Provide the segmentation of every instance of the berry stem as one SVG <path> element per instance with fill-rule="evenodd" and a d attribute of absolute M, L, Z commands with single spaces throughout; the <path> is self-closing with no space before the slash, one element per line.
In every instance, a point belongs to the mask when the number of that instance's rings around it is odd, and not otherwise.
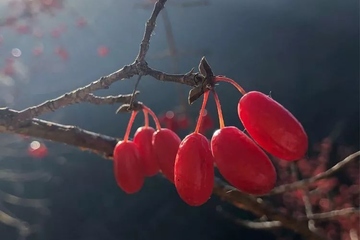
<path fill-rule="evenodd" d="M 143 104 L 143 109 L 149 113 L 152 117 L 155 123 L 157 131 L 158 130 L 162 129 L 161 128 L 160 122 L 159 121 L 155 113 L 149 108 Z"/>
<path fill-rule="evenodd" d="M 147 110 L 143 108 L 144 117 L 145 127 L 146 128 L 150 127 L 149 126 L 149 123 L 148 110 Z"/>
<path fill-rule="evenodd" d="M 200 110 L 199 117 L 197 121 L 197 124 L 194 132 L 197 133 L 199 133 L 203 118 L 202 120 L 202 118 L 204 114 L 204 112 L 208 99 L 209 95 L 209 91 L 206 91 L 204 94 L 202 105 Z"/>
<path fill-rule="evenodd" d="M 224 128 L 225 127 L 223 115 L 221 106 L 219 98 L 215 90 L 212 91 L 214 97 L 217 109 L 219 121 L 220 129 Z"/>
<path fill-rule="evenodd" d="M 135 119 L 136 115 L 137 115 L 137 111 L 132 111 L 131 117 L 130 117 L 126 131 L 124 136 L 124 140 L 122 141 L 127 142 L 130 134 L 131 128 Z"/>
<path fill-rule="evenodd" d="M 224 76 L 215 76 L 215 80 L 214 78 L 215 83 L 218 82 L 227 82 L 233 85 L 241 94 L 245 95 L 246 93 L 246 91 L 236 82 L 232 79 L 230 78 L 228 78 Z"/>

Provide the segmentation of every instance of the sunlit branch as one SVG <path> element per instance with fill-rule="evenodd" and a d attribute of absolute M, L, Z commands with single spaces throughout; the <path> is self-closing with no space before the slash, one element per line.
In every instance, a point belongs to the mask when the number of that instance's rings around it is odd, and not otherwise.
<path fill-rule="evenodd" d="M 319 220 L 326 220 L 342 216 L 346 216 L 355 214 L 359 215 L 360 213 L 360 209 L 358 208 L 343 208 L 345 209 L 335 210 L 327 212 L 312 214 L 311 216 L 307 217 L 308 219 Z"/>
<path fill-rule="evenodd" d="M 282 227 L 282 225 L 280 221 L 254 221 L 244 220 L 237 217 L 224 210 L 220 207 L 217 207 L 217 211 L 225 218 L 233 222 L 238 225 L 253 229 L 260 229 L 267 230 Z"/>
<path fill-rule="evenodd" d="M 49 204 L 49 201 L 46 199 L 33 199 L 23 198 L 7 193 L 4 192 L 0 190 L 0 200 L 6 202 L 10 204 L 15 205 L 26 207 L 37 208 L 41 209 L 45 208 L 46 209 Z"/>
<path fill-rule="evenodd" d="M 281 185 L 277 187 L 276 187 L 269 193 L 266 195 L 273 195 L 282 193 L 293 190 L 298 189 L 315 182 L 319 180 L 324 179 L 329 177 L 344 167 L 349 163 L 357 159 L 360 155 L 360 151 L 358 151 L 348 156 L 344 159 L 326 171 L 318 174 L 310 178 L 298 181 L 288 184 Z"/>

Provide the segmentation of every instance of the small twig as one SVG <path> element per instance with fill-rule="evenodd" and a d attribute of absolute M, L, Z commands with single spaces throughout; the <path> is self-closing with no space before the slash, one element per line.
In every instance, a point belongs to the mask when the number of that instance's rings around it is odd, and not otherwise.
<path fill-rule="evenodd" d="M 282 193 L 293 190 L 298 189 L 322 179 L 328 178 L 329 177 L 344 167 L 349 163 L 354 160 L 358 157 L 360 156 L 360 151 L 358 151 L 348 156 L 344 159 L 326 171 L 318 174 L 310 178 L 298 181 L 288 184 L 281 185 L 277 187 L 276 187 L 269 193 L 265 195 L 273 195 Z"/>
<path fill-rule="evenodd" d="M 228 219 L 238 225 L 253 229 L 262 229 L 267 230 L 282 227 L 282 225 L 280 221 L 254 221 L 244 220 L 236 217 L 228 212 L 223 210 L 221 206 L 219 206 L 215 209 L 225 218 Z"/>
<path fill-rule="evenodd" d="M 51 174 L 41 171 L 36 171 L 32 172 L 22 173 L 15 172 L 11 170 L 0 170 L 0 180 L 4 181 L 13 182 L 26 182 L 38 180 L 48 180 L 51 176 Z"/>
<path fill-rule="evenodd" d="M 147 21 L 145 30 L 142 41 L 140 45 L 139 53 L 138 54 L 135 61 L 140 62 L 144 61 L 144 59 L 146 55 L 149 48 L 150 41 L 151 35 L 156 25 L 156 19 L 161 11 L 164 7 L 164 3 L 165 4 L 167 0 L 158 0 L 155 4 L 154 8 L 152 12 L 151 16 L 148 21 Z"/>
<path fill-rule="evenodd" d="M 20 236 L 25 237 L 31 234 L 32 233 L 32 229 L 30 225 L 26 222 L 21 220 L 14 215 L 9 211 L 8 211 L 4 208 L 2 204 L 0 204 L 0 222 L 1 222 L 9 226 L 15 227 L 19 232 Z"/>
<path fill-rule="evenodd" d="M 313 214 L 312 206 L 310 201 L 307 186 L 303 186 L 302 191 L 302 198 L 304 203 L 305 211 L 306 216 L 308 220 L 308 226 L 311 231 L 317 231 L 314 220 L 310 219 L 310 218 Z M 298 175 L 298 170 L 297 166 L 295 162 L 292 162 L 290 168 L 291 166 L 291 171 L 293 178 L 294 179 L 299 180 Z"/>
<path fill-rule="evenodd" d="M 133 92 L 131 95 L 130 101 L 129 102 L 129 106 L 128 110 L 130 110 L 132 108 L 135 98 L 135 97 L 137 90 L 138 85 L 141 79 L 142 75 L 139 75 L 135 84 Z"/>
<path fill-rule="evenodd" d="M 46 209 L 50 202 L 46 199 L 31 199 L 23 198 L 7 193 L 4 192 L 0 190 L 0 200 L 11 204 L 25 207 L 37 208 L 41 209 L 45 208 Z"/>
<path fill-rule="evenodd" d="M 345 216 L 355 214 L 360 214 L 360 209 L 358 208 L 345 208 L 343 209 L 330 211 L 328 212 L 319 213 L 311 214 L 313 215 L 305 218 L 316 220 L 325 220 L 338 217 L 341 216 Z"/>

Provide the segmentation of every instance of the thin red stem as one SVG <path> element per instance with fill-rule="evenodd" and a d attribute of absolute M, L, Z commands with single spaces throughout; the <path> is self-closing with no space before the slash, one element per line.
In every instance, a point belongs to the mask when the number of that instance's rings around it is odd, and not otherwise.
<path fill-rule="evenodd" d="M 202 105 L 200 110 L 199 117 L 197 121 L 197 124 L 194 132 L 196 133 L 200 133 L 199 132 L 202 122 L 203 119 L 202 118 L 204 114 L 204 112 L 208 99 L 209 95 L 209 91 L 207 91 L 202 95 L 204 95 Z"/>
<path fill-rule="evenodd" d="M 145 129 L 146 128 L 150 127 L 149 126 L 149 123 L 148 110 L 147 110 L 143 108 L 144 118 Z"/>
<path fill-rule="evenodd" d="M 131 128 L 135 119 L 136 115 L 137 115 L 137 111 L 132 111 L 131 117 L 130 117 L 126 131 L 124 136 L 124 140 L 122 141 L 127 142 L 130 134 Z"/>
<path fill-rule="evenodd" d="M 223 115 L 221 106 L 219 98 L 215 90 L 212 91 L 214 97 L 217 109 L 219 121 L 220 130 L 221 129 L 225 127 Z"/>
<path fill-rule="evenodd" d="M 157 131 L 158 130 L 162 129 L 161 128 L 160 122 L 159 121 L 155 113 L 149 108 L 143 104 L 143 109 L 149 113 L 152 117 L 155 123 Z"/>
<path fill-rule="evenodd" d="M 233 85 L 241 94 L 245 95 L 246 93 L 246 91 L 236 82 L 232 79 L 230 78 L 228 78 L 224 76 L 215 76 L 215 82 L 221 82 L 219 81 L 226 82 L 227 82 Z"/>

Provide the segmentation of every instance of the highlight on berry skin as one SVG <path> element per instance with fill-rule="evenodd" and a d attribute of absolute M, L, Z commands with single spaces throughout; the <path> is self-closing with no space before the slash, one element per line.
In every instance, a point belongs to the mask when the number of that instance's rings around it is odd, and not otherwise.
<path fill-rule="evenodd" d="M 308 137 L 301 123 L 282 105 L 270 97 L 260 92 L 256 91 L 247 92 L 237 83 L 232 79 L 222 76 L 214 76 L 214 82 L 227 82 L 231 84 L 243 95 L 239 100 L 237 109 L 239 118 L 246 130 L 255 142 L 266 151 L 272 155 L 286 161 L 293 161 L 301 159 L 306 154 L 308 147 Z"/>
<path fill-rule="evenodd" d="M 178 149 L 176 156 L 174 173 L 175 179 L 175 186 L 180 197 L 186 203 L 191 206 L 199 206 L 207 202 L 211 195 L 214 184 L 214 160 L 211 152 L 209 143 L 207 138 L 199 132 L 201 128 L 202 120 L 208 99 L 209 91 L 205 92 L 196 127 L 193 133 L 186 136 L 182 141 Z"/>

